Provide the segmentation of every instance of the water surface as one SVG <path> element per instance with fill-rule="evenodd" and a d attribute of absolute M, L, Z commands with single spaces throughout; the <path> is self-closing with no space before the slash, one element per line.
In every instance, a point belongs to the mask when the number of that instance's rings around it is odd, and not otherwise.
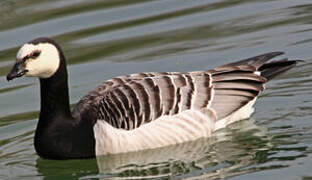
<path fill-rule="evenodd" d="M 0 179 L 153 179 L 221 179 L 312 179 L 312 123 L 311 119 L 312 111 L 311 81 L 312 67 L 312 4 L 310 0 L 259 0 L 255 1 L 239 0 L 223 0 L 219 1 L 189 0 L 112 0 L 100 1 L 64 0 L 47 1 L 31 0 L 2 0 L 0 6 Z M 99 157 L 95 159 L 58 161 L 41 159 L 35 154 L 33 140 L 39 109 L 39 93 L 38 80 L 34 78 L 21 78 L 9 83 L 4 78 L 13 63 L 18 48 L 24 43 L 39 36 L 53 37 L 63 48 L 69 65 L 70 85 L 70 98 L 73 105 L 88 92 L 102 82 L 115 76 L 138 72 L 161 71 L 189 71 L 207 69 L 237 60 L 272 51 L 285 51 L 287 57 L 294 59 L 302 59 L 306 61 L 268 84 L 267 89 L 257 101 L 256 110 L 252 118 L 238 122 L 216 133 L 213 137 L 170 147 L 120 155 Z"/>

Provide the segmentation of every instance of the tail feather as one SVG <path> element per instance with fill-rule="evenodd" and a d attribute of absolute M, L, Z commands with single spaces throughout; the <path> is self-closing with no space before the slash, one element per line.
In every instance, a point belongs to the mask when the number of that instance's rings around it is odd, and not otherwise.
<path fill-rule="evenodd" d="M 292 68 L 296 65 L 299 60 L 293 60 L 283 59 L 275 61 L 267 62 L 275 57 L 284 54 L 283 52 L 273 52 L 239 61 L 214 68 L 211 72 L 212 82 L 214 94 L 214 98 L 211 104 L 211 108 L 215 110 L 218 120 L 222 119 L 230 115 L 243 107 L 243 106 L 252 101 L 258 96 L 260 92 L 264 90 L 264 84 L 268 81 L 286 71 Z"/>
<path fill-rule="evenodd" d="M 283 73 L 296 66 L 298 60 L 292 60 L 288 61 L 287 59 L 283 59 L 281 60 L 269 63 L 267 63 L 261 66 L 258 71 L 262 72 L 261 73 L 261 76 L 265 77 L 268 80 L 270 80 L 279 75 Z"/>
<path fill-rule="evenodd" d="M 216 73 L 220 73 L 232 71 L 234 70 L 239 71 L 256 71 L 268 61 L 280 55 L 282 55 L 285 53 L 283 52 L 271 52 L 265 54 L 253 57 L 236 62 L 231 63 L 220 66 L 215 68 Z"/>

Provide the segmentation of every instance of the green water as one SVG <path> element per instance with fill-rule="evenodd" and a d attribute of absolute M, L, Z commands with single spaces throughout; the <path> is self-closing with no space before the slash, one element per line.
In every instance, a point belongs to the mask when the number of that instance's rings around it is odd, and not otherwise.
<path fill-rule="evenodd" d="M 0 179 L 142 179 L 146 178 L 167 179 L 218 179 L 222 178 L 233 179 L 312 179 L 312 97 L 311 93 L 312 81 L 312 0 L 222 0 L 218 1 L 190 0 L 113 0 L 97 1 L 57 0 L 53 1 L 41 0 L 1 0 L 0 8 Z M 257 101 L 255 113 L 251 119 L 240 121 L 217 133 L 213 137 L 171 147 L 120 155 L 99 157 L 95 159 L 58 161 L 41 159 L 35 154 L 33 140 L 39 109 L 39 93 L 38 80 L 34 78 L 21 78 L 9 83 L 4 78 L 13 63 L 18 48 L 24 43 L 39 36 L 53 37 L 63 47 L 69 65 L 70 85 L 70 97 L 73 105 L 82 97 L 100 83 L 115 76 L 138 72 L 159 71 L 189 71 L 207 69 L 226 63 L 271 51 L 285 51 L 287 57 L 306 60 L 297 67 L 268 84 L 267 89 Z"/>

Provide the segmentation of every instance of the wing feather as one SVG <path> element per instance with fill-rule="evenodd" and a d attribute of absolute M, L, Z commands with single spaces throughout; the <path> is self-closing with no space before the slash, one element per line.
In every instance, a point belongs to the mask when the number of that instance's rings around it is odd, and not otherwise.
<path fill-rule="evenodd" d="M 154 120 L 164 115 L 173 115 L 185 110 L 192 108 L 198 109 L 206 107 L 211 98 L 210 76 L 208 74 L 200 75 L 191 75 L 188 73 L 156 73 L 154 74 L 150 73 L 145 75 L 144 78 L 138 79 L 134 79 L 128 82 L 119 78 L 114 78 L 112 84 L 120 84 L 107 90 L 103 99 L 106 99 L 98 106 L 103 106 L 106 111 L 101 112 L 101 117 L 107 118 L 106 121 L 116 128 L 121 128 L 129 130 L 136 128 L 144 124 Z M 108 114 L 102 115 L 104 112 Z M 122 125 L 126 123 L 126 127 Z"/>
<path fill-rule="evenodd" d="M 264 84 L 273 77 L 295 66 L 297 61 L 289 61 L 286 59 L 269 63 L 265 63 L 275 57 L 282 54 L 282 52 L 272 52 L 240 61 L 220 66 L 210 70 L 185 73 L 172 72 L 170 73 L 164 72 L 131 74 L 131 75 L 117 77 L 103 83 L 99 87 L 92 91 L 79 102 L 73 111 L 73 116 L 78 119 L 82 116 L 93 116 L 94 122 L 99 119 L 105 120 L 114 127 L 129 130 L 136 128 L 159 118 L 164 115 L 176 115 L 186 110 L 193 109 L 203 111 L 208 110 L 216 116 L 217 121 L 229 115 L 257 97 L 264 88 Z M 264 72 L 262 76 L 257 72 Z"/>

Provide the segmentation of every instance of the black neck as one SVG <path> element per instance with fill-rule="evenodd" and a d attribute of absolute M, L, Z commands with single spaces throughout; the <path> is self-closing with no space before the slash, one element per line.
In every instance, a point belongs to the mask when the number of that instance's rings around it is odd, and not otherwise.
<path fill-rule="evenodd" d="M 38 124 L 35 135 L 35 148 L 38 154 L 42 157 L 52 159 L 86 158 L 95 157 L 95 140 L 93 130 L 93 124 L 89 121 L 90 117 L 86 115 L 86 118 L 73 118 L 70 109 L 68 85 L 68 78 L 65 58 L 59 47 L 60 63 L 58 70 L 49 78 L 41 78 L 40 81 L 41 105 L 40 115 Z"/>
<path fill-rule="evenodd" d="M 56 73 L 52 76 L 53 77 L 43 79 L 43 78 L 40 79 L 40 83 L 41 103 L 40 120 L 45 120 L 49 119 L 50 120 L 58 117 L 59 116 L 71 117 L 69 98 L 68 87 L 68 81 L 66 65 L 65 60 L 61 59 L 60 66 Z"/>
<path fill-rule="evenodd" d="M 68 85 L 68 78 L 65 57 L 59 45 L 52 40 L 47 38 L 39 38 L 30 42 L 31 44 L 48 43 L 53 44 L 58 50 L 60 63 L 57 71 L 49 78 L 41 78 L 40 81 L 41 107 L 39 120 L 36 131 L 34 144 L 37 152 L 41 157 L 52 159 L 86 158 L 95 157 L 95 139 L 93 129 L 92 119 L 88 114 L 82 117 L 73 118 L 70 109 Z"/>

